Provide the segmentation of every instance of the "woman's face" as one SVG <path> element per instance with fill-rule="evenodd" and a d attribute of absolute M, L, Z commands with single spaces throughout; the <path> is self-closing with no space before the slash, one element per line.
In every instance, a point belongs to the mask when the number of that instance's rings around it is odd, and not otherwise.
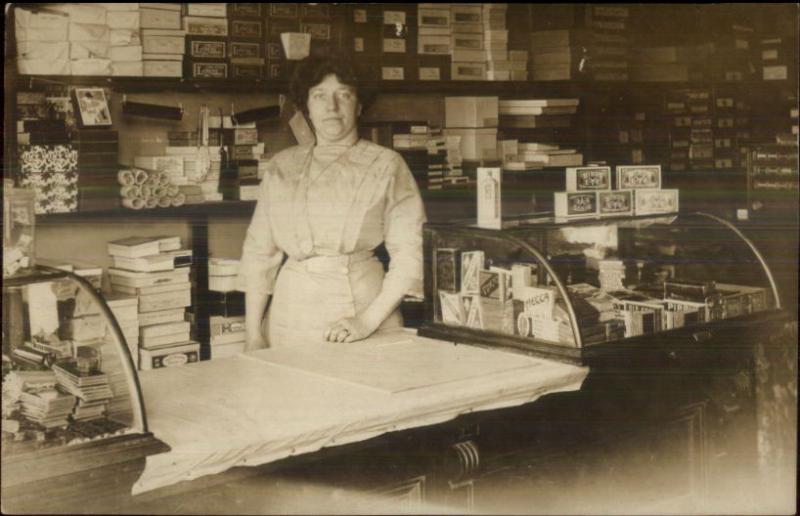
<path fill-rule="evenodd" d="M 356 121 L 361 109 L 355 90 L 351 86 L 341 83 L 335 74 L 329 74 L 318 84 L 310 88 L 307 107 L 319 143 L 333 143 L 342 141 L 351 136 L 357 131 Z"/>

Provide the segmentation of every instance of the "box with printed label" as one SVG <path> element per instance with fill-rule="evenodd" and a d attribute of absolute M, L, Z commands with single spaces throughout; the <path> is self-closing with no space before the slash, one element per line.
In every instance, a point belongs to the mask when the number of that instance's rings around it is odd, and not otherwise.
<path fill-rule="evenodd" d="M 601 216 L 612 216 L 633 215 L 633 190 L 608 190 L 598 192 L 598 211 Z"/>
<path fill-rule="evenodd" d="M 453 62 L 451 66 L 451 80 L 486 80 L 486 62 Z"/>
<path fill-rule="evenodd" d="M 497 128 L 445 128 L 443 131 L 446 136 L 460 136 L 460 148 L 463 159 L 471 161 L 493 160 L 497 159 Z"/>
<path fill-rule="evenodd" d="M 139 349 L 139 365 L 142 370 L 147 370 L 178 366 L 198 362 L 200 346 L 198 342 L 188 341 L 176 345 L 172 345 L 165 347 L 147 350 L 143 349 Z"/>
<path fill-rule="evenodd" d="M 679 209 L 679 189 L 662 189 L 658 190 L 650 189 L 638 189 L 634 191 L 634 215 L 647 215 L 656 214 L 677 213 Z"/>
<path fill-rule="evenodd" d="M 568 167 L 566 170 L 566 190 L 570 192 L 604 190 L 611 190 L 611 168 L 606 166 L 601 167 Z"/>
<path fill-rule="evenodd" d="M 598 209 L 597 192 L 554 192 L 554 211 L 557 218 L 571 219 L 580 218 L 594 217 L 598 215 Z"/>

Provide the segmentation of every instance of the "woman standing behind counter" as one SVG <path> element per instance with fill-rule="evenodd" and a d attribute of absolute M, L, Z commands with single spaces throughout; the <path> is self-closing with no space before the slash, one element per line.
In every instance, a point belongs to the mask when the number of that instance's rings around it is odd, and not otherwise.
<path fill-rule="evenodd" d="M 363 339 L 379 329 L 403 326 L 398 307 L 405 294 L 422 297 L 422 226 L 425 221 L 424 207 L 413 176 L 399 153 L 358 138 L 357 120 L 362 110 L 357 81 L 352 65 L 342 60 L 325 59 L 300 62 L 290 86 L 291 97 L 310 120 L 316 136 L 315 145 L 297 145 L 281 151 L 270 161 L 260 187 L 259 198 L 244 242 L 239 277 L 239 288 L 246 293 L 247 350 L 291 345 L 311 341 L 350 342 Z M 372 251 L 384 242 L 391 259 L 387 274 Z M 268 303 L 268 341 L 261 329 Z M 288 258 L 282 267 L 284 253 Z"/>

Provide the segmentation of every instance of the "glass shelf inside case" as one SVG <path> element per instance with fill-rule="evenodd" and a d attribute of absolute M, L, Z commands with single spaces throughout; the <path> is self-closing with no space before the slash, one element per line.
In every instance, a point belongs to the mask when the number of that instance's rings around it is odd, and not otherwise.
<path fill-rule="evenodd" d="M 427 225 L 424 231 L 426 262 L 426 315 L 420 333 L 427 336 L 465 342 L 512 347 L 549 357 L 583 363 L 587 357 L 657 334 L 730 319 L 745 318 L 780 308 L 772 274 L 754 246 L 731 224 L 710 214 L 689 214 L 562 222 L 546 217 L 504 223 L 504 229 L 494 230 L 462 225 Z"/>
<path fill-rule="evenodd" d="M 145 422 L 139 387 L 128 349 L 115 320 L 105 303 L 88 282 L 70 273 L 39 266 L 27 273 L 3 281 L 2 413 L 3 457 L 101 440 L 120 435 L 145 432 Z"/>

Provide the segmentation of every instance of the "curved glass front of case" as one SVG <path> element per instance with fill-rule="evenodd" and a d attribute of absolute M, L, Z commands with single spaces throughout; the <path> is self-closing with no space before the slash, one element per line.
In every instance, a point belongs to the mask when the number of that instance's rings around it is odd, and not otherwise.
<path fill-rule="evenodd" d="M 39 267 L 30 274 L 3 283 L 2 406 L 4 456 L 96 440 L 129 433 L 145 433 L 146 426 L 138 381 L 127 346 L 115 320 L 105 303 L 85 280 L 67 272 Z"/>
<path fill-rule="evenodd" d="M 714 321 L 742 317 L 780 307 L 772 275 L 756 249 L 733 225 L 712 215 L 697 214 L 637 217 L 558 223 L 549 218 L 516 222 L 501 230 L 449 225 L 428 225 L 425 230 L 426 270 L 427 321 L 440 328 L 447 327 L 453 336 L 492 335 L 512 344 L 536 343 L 536 348 L 557 353 Z"/>

